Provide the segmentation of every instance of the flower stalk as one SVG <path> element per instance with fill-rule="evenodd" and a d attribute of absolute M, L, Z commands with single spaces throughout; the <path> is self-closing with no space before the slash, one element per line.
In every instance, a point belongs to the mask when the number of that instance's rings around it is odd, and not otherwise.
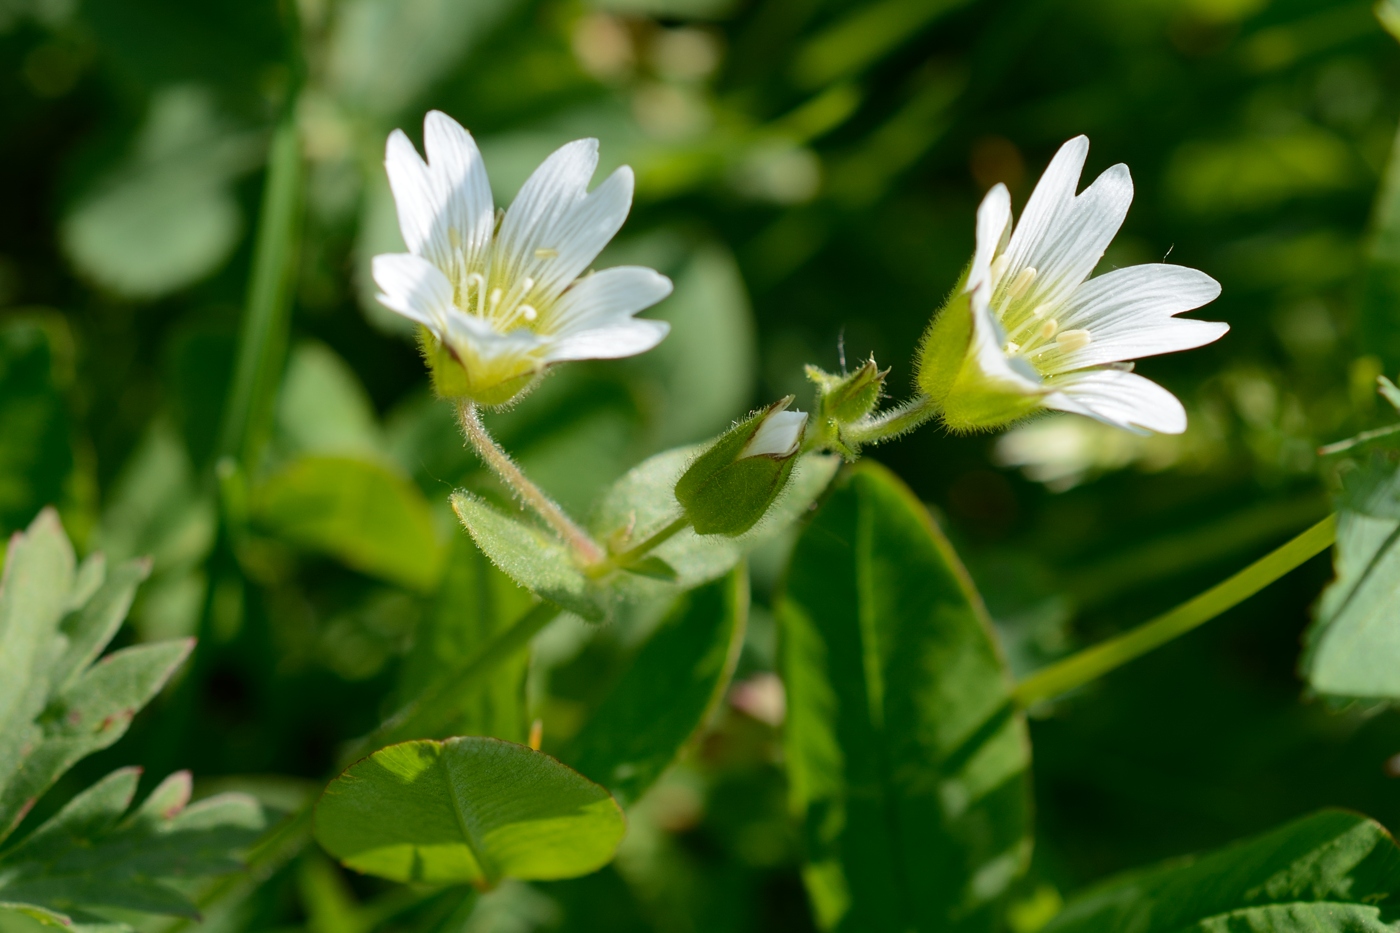
<path fill-rule="evenodd" d="M 492 438 L 481 421 L 477 406 L 470 401 L 460 400 L 457 406 L 459 421 L 465 436 L 486 465 L 529 507 L 543 519 L 573 551 L 579 562 L 585 567 L 595 566 L 605 561 L 605 553 L 600 546 L 534 483 L 530 481 L 504 450 Z"/>

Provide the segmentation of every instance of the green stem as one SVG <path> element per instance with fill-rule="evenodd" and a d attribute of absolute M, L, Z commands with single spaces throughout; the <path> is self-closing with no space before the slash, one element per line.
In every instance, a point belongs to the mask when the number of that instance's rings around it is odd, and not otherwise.
<path fill-rule="evenodd" d="M 1226 580 L 1162 615 L 1132 630 L 1086 649 L 1034 673 L 1015 687 L 1011 696 L 1020 707 L 1026 708 L 1078 688 L 1184 634 L 1233 607 L 1327 548 L 1336 540 L 1336 516 L 1332 514 Z"/>
<path fill-rule="evenodd" d="M 241 325 L 232 385 L 223 417 L 218 452 L 220 457 L 237 457 L 247 474 L 252 472 L 270 429 L 274 399 L 285 359 L 297 255 L 297 240 L 302 210 L 301 155 L 293 100 L 275 131 L 270 147 L 266 181 L 256 237 L 247 306 Z"/>
<path fill-rule="evenodd" d="M 481 458 L 522 501 L 536 512 L 571 548 L 580 562 L 586 566 L 598 565 L 605 560 L 604 550 L 534 483 L 530 481 L 504 450 L 494 440 L 487 431 L 474 404 L 464 401 L 458 404 L 459 421 L 465 435 Z"/>
<path fill-rule="evenodd" d="M 1327 456 L 1341 452 L 1376 439 L 1400 432 L 1400 423 L 1366 431 L 1351 438 L 1321 447 L 1317 452 L 1319 456 Z"/>
<path fill-rule="evenodd" d="M 938 413 L 938 409 L 927 396 L 919 395 L 897 407 L 841 428 L 841 440 L 856 446 L 879 443 L 909 432 L 933 419 Z"/>
<path fill-rule="evenodd" d="M 690 520 L 687 516 L 683 515 L 637 545 L 612 557 L 611 563 L 619 567 L 626 567 L 656 548 L 679 532 L 690 526 Z"/>
<path fill-rule="evenodd" d="M 351 745 L 343 759 L 347 764 L 385 745 L 414 738 L 436 737 L 439 732 L 450 727 L 459 715 L 463 705 L 480 688 L 480 678 L 526 647 L 534 636 L 559 614 L 559 608 L 551 603 L 541 601 L 484 646 L 463 665 L 415 698 L 386 720 L 372 733 Z"/>

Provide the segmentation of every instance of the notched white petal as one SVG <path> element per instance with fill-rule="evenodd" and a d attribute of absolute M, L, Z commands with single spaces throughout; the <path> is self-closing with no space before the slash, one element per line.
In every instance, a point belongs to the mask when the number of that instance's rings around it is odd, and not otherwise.
<path fill-rule="evenodd" d="M 631 316 L 665 299 L 674 288 L 670 279 L 646 267 L 623 266 L 607 269 L 581 279 L 562 295 L 552 310 L 549 325 L 555 334 L 562 336 L 603 326 Z"/>
<path fill-rule="evenodd" d="M 553 340 L 545 352 L 545 361 L 550 363 L 574 360 L 599 359 L 618 359 L 647 352 L 659 344 L 669 334 L 670 326 L 667 322 L 646 319 L 634 318 L 609 326 L 577 332 Z"/>

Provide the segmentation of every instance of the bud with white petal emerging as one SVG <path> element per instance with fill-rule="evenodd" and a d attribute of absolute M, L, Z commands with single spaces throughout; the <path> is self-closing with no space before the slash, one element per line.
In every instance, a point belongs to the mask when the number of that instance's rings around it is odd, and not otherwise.
<path fill-rule="evenodd" d="M 689 467 L 676 484 L 675 495 L 696 533 L 736 536 L 748 531 L 767 511 L 786 485 L 800 450 L 808 417 L 800 411 L 787 411 L 794 397 L 788 396 L 744 420 L 725 433 Z"/>

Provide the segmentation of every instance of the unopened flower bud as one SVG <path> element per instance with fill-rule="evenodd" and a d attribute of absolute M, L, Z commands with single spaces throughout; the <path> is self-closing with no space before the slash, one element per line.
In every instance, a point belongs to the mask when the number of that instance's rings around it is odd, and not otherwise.
<path fill-rule="evenodd" d="M 696 533 L 736 536 L 748 531 L 767 511 L 786 485 L 796 461 L 806 427 L 807 415 L 799 411 L 787 411 L 794 397 L 788 396 L 733 427 L 693 462 L 676 484 L 675 495 Z"/>
<path fill-rule="evenodd" d="M 856 422 L 870 414 L 879 403 L 889 369 L 880 370 L 872 357 L 852 373 L 840 375 L 828 373 L 810 364 L 806 368 L 807 378 L 817 386 L 818 408 L 815 418 L 823 448 L 838 450 L 849 457 L 854 457 L 857 450 L 842 437 L 842 427 Z"/>

